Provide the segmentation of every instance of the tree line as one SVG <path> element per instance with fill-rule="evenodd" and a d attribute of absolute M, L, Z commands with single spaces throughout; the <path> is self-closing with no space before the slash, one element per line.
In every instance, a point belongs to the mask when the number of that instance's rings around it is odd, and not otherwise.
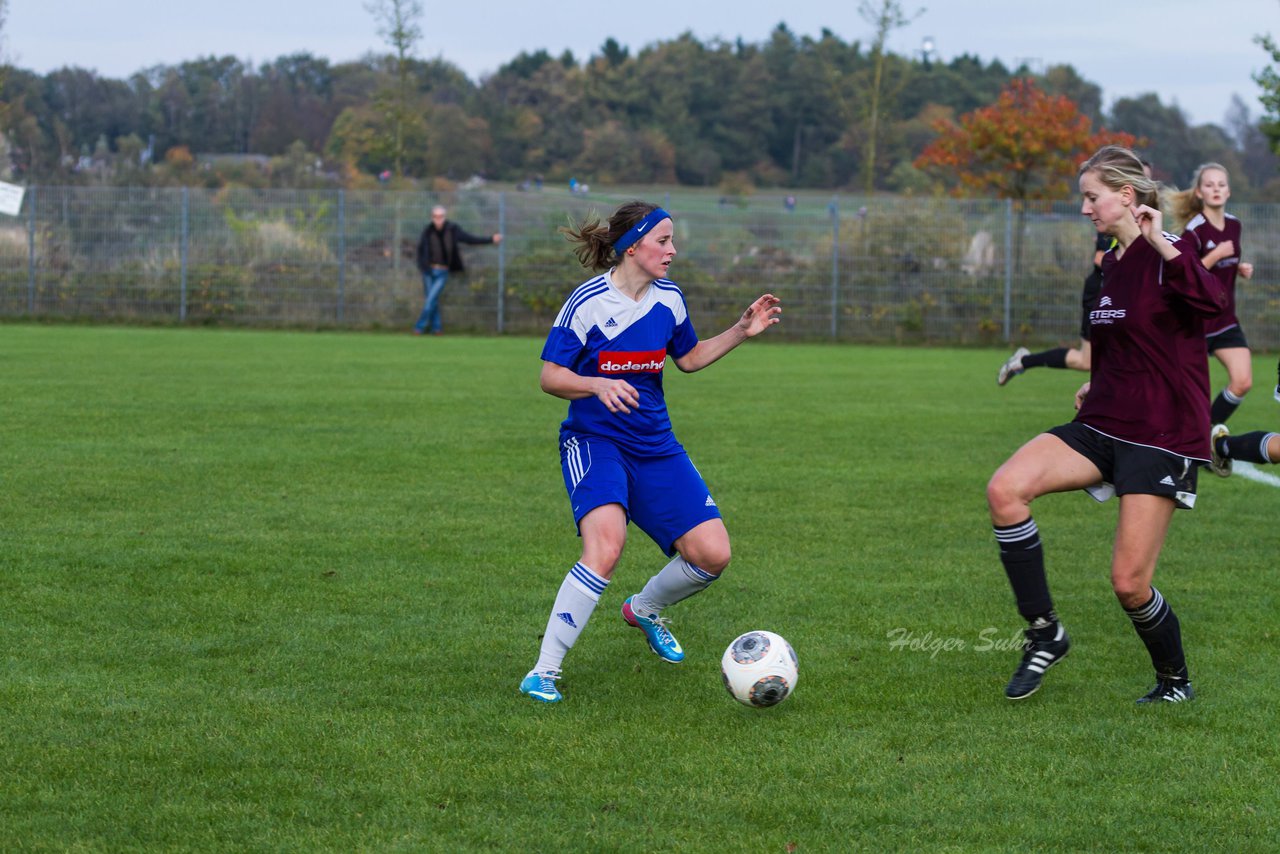
<path fill-rule="evenodd" d="M 1198 163 L 1214 159 L 1231 169 L 1233 199 L 1280 202 L 1277 157 L 1267 137 L 1276 117 L 1260 116 L 1239 96 L 1223 103 L 1224 124 L 1193 124 L 1182 110 L 1153 93 L 1118 100 L 1104 113 L 1101 89 L 1068 65 L 1012 68 L 965 54 L 946 61 L 880 52 L 825 30 L 817 37 L 801 36 L 780 23 L 763 43 L 697 39 L 689 32 L 632 53 L 610 38 L 587 59 L 541 50 L 521 53 L 477 83 L 445 59 L 423 60 L 395 51 L 337 64 L 305 52 L 254 65 L 229 55 L 143 69 L 126 79 L 110 79 L 85 68 L 65 67 L 43 75 L 7 65 L 0 79 L 0 177 L 28 182 L 280 186 L 412 186 L 440 189 L 476 176 L 511 183 L 673 184 L 746 192 L 759 187 L 858 189 L 869 174 L 875 190 L 922 194 L 949 188 L 947 179 L 915 165 L 942 125 L 994 103 L 1015 80 L 1029 78 L 1046 94 L 1068 98 L 1093 127 L 1137 137 L 1163 181 L 1184 186 Z"/>

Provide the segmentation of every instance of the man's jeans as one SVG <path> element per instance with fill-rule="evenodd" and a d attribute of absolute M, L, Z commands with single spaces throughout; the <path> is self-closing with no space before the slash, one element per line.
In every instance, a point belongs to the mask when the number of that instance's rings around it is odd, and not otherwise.
<path fill-rule="evenodd" d="M 415 330 L 422 334 L 428 331 L 428 325 L 433 334 L 441 333 L 441 318 L 439 308 L 439 299 L 447 280 L 449 273 L 448 269 L 432 269 L 422 274 L 425 303 L 422 311 L 415 325 Z"/>

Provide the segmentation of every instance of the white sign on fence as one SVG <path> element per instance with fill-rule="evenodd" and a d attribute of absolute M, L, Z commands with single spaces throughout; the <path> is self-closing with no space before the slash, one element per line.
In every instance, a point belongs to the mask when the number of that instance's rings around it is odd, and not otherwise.
<path fill-rule="evenodd" d="M 0 212 L 12 216 L 16 216 L 20 213 L 23 197 L 25 191 L 23 187 L 0 181 Z"/>

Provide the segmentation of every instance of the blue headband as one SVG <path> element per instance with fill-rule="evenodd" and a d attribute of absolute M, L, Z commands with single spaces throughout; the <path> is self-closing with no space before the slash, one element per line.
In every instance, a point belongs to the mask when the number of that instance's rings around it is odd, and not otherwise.
<path fill-rule="evenodd" d="M 627 231 L 613 244 L 614 251 L 620 254 L 644 237 L 650 227 L 666 219 L 671 219 L 670 214 L 661 208 L 655 208 Z"/>

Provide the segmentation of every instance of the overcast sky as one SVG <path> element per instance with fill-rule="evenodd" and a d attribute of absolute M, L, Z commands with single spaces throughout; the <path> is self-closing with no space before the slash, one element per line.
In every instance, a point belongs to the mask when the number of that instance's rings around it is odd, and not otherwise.
<path fill-rule="evenodd" d="M 1072 64 L 1082 77 L 1101 86 L 1105 108 L 1121 97 L 1156 92 L 1165 104 L 1177 103 L 1194 123 L 1221 123 L 1233 93 L 1241 97 L 1255 118 L 1262 112 L 1252 77 L 1270 58 L 1252 39 L 1261 32 L 1280 37 L 1280 0 L 1167 0 L 1151 4 L 1129 4 L 1121 15 L 1105 3 L 1079 5 L 1073 19 L 1070 4 L 1032 0 L 903 0 L 904 11 L 924 10 L 910 26 L 892 32 L 888 49 L 899 54 L 918 53 L 925 37 L 932 37 L 942 62 L 967 52 L 985 63 L 997 58 L 1012 68 L 1026 60 L 1034 70 L 1062 62 Z M 174 64 L 211 55 L 233 55 L 254 65 L 303 50 L 338 63 L 386 49 L 363 0 L 232 0 L 123 4 L 94 0 L 9 0 L 2 47 L 13 64 L 42 74 L 70 64 L 120 79 L 155 64 Z M 857 12 L 860 2 L 786 4 L 756 0 L 643 0 L 638 3 L 553 0 L 481 0 L 474 2 L 425 0 L 418 56 L 449 60 L 477 82 L 520 53 L 544 49 L 556 57 L 568 48 L 580 61 L 595 53 L 609 36 L 634 51 L 690 30 L 699 39 L 762 43 L 781 21 L 796 35 L 818 38 L 825 27 L 847 42 L 869 40 L 873 29 Z M 1222 9 L 1220 22 L 1204 10 Z M 1141 21 L 1142 31 L 1123 28 Z"/>

